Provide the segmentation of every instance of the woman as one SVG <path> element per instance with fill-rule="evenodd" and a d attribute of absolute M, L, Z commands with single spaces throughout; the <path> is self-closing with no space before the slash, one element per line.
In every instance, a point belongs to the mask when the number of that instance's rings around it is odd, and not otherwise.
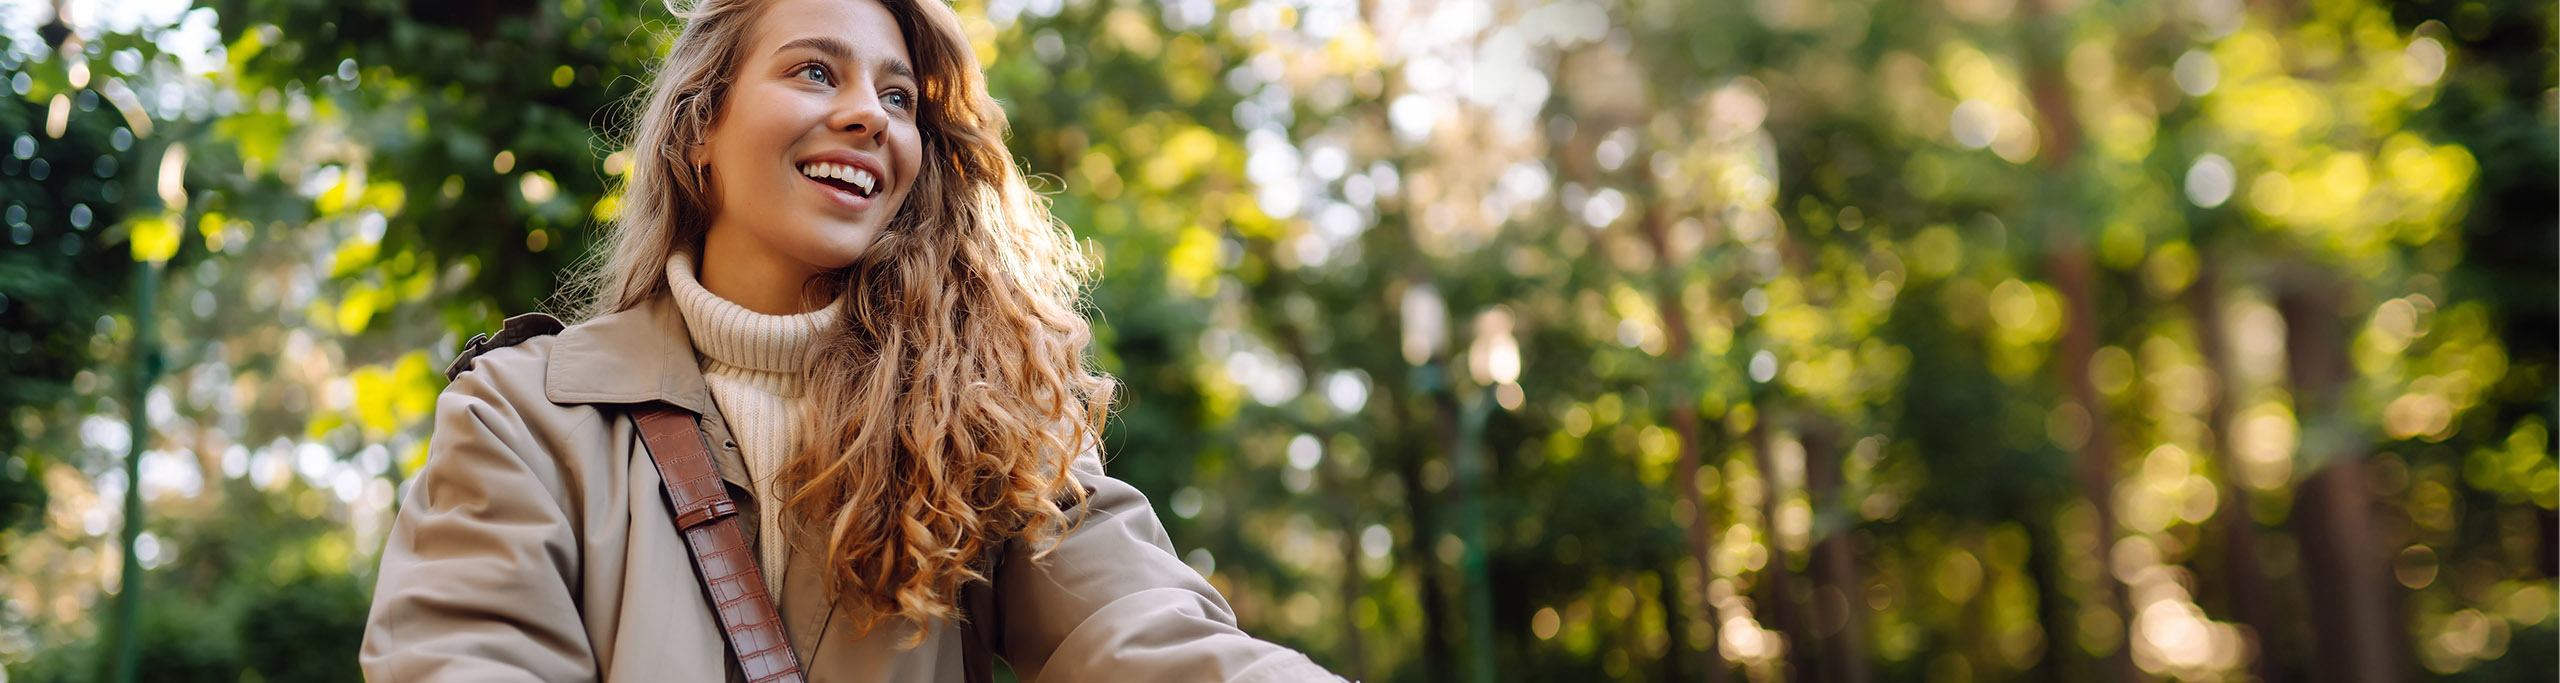
<path fill-rule="evenodd" d="M 583 285 L 588 320 L 571 328 L 535 313 L 465 350 L 438 405 L 433 443 L 389 537 L 360 660 L 375 681 L 761 680 L 782 675 L 736 664 L 785 649 L 729 645 L 724 619 L 756 622 L 753 611 L 715 612 L 655 460 L 706 445 L 754 568 L 734 572 L 773 596 L 791 662 L 812 681 L 953 681 L 985 678 L 984 655 L 1002 656 L 1023 681 L 1335 680 L 1300 654 L 1244 635 L 1220 594 L 1174 556 L 1161 524 L 1138 491 L 1104 474 L 1095 445 L 1113 384 L 1084 366 L 1090 333 L 1075 304 L 1089 271 L 1072 241 L 1027 189 L 1002 143 L 1005 126 L 954 13 L 939 0 L 708 0 L 678 12 L 686 26 L 645 96 L 620 216 Z"/>

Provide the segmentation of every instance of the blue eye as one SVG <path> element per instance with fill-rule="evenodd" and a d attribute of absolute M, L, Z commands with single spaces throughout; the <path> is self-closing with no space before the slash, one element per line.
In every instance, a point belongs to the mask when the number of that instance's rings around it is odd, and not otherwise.
<path fill-rule="evenodd" d="M 903 90 L 894 90 L 883 96 L 883 102 L 902 109 L 911 108 L 913 103 L 912 97 Z"/>
<path fill-rule="evenodd" d="M 804 65 L 798 70 L 793 73 L 795 77 L 803 76 L 815 72 L 817 75 L 813 82 L 825 83 L 829 82 L 830 78 L 826 70 L 823 66 L 813 63 Z"/>

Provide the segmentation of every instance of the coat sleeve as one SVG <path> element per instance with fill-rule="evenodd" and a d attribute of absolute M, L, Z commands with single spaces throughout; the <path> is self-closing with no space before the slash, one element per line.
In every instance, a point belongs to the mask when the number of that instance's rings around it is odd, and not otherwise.
<path fill-rule="evenodd" d="M 572 591 L 580 560 L 572 524 L 560 501 L 561 471 L 484 369 L 460 376 L 438 399 L 433 433 L 424 465 L 413 480 L 388 536 L 358 660 L 369 681 L 595 681 L 596 661 Z"/>
<path fill-rule="evenodd" d="M 1014 544 L 998 575 L 997 597 L 1003 628 L 999 651 L 1022 680 L 1037 683 L 1145 681 L 1340 681 L 1299 652 L 1248 636 L 1238 626 L 1232 608 L 1212 586 L 1176 556 L 1163 525 L 1143 495 L 1132 486 L 1104 474 L 1097 454 L 1089 451 L 1074 463 L 1080 480 L 1093 489 L 1084 519 L 1046 557 L 1033 561 L 1030 544 Z"/>

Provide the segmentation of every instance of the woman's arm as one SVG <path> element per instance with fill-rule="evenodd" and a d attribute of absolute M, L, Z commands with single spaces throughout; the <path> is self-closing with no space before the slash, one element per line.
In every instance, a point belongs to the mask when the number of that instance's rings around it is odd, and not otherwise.
<path fill-rule="evenodd" d="M 439 397 L 427 459 L 411 485 L 387 540 L 359 659 L 367 678 L 376 681 L 595 681 L 595 659 L 571 588 L 579 563 L 573 529 L 558 501 L 559 471 L 484 369 L 463 374 Z"/>
<path fill-rule="evenodd" d="M 1098 455 L 1090 450 L 1074 463 L 1080 480 L 1093 489 L 1084 519 L 1047 557 L 1034 561 L 1030 544 L 1014 543 L 997 576 L 998 615 L 1004 627 L 999 650 L 1022 680 L 1049 683 L 1088 681 L 1339 681 L 1298 652 L 1251 637 L 1238 628 L 1231 606 L 1195 571 L 1177 558 L 1163 526 L 1143 495 L 1131 485 L 1104 475 Z"/>

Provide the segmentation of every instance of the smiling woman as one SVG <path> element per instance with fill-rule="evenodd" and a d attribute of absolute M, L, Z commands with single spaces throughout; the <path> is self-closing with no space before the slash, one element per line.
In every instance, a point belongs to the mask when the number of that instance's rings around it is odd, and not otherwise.
<path fill-rule="evenodd" d="M 438 405 L 433 443 L 388 539 L 361 660 L 376 680 L 491 680 L 988 680 L 999 656 L 1024 680 L 1334 680 L 1302 654 L 1244 635 L 1222 596 L 1179 558 L 1145 497 L 1103 471 L 1097 445 L 1115 383 L 1085 367 L 1091 331 L 1076 307 L 1091 272 L 1071 237 L 1028 189 L 1002 142 L 1007 129 L 953 11 L 935 0 L 712 0 L 677 10 L 687 24 L 641 105 L 623 214 L 574 292 L 590 299 L 579 325 L 529 313 L 464 352 Z"/>

